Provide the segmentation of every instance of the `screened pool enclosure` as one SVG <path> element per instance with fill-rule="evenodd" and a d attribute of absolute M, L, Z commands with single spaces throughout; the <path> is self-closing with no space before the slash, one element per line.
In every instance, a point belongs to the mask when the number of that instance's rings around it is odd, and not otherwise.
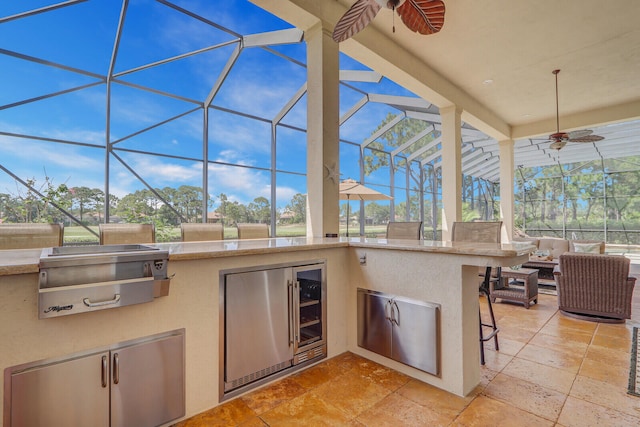
<path fill-rule="evenodd" d="M 37 0 L 0 3 L 0 222 L 64 222 L 66 243 L 97 241 L 96 224 L 103 222 L 154 222 L 160 240 L 175 240 L 180 222 L 223 222 L 228 237 L 234 237 L 234 223 L 259 222 L 270 224 L 272 237 L 306 234 L 307 139 L 307 50 L 303 32 L 247 1 L 224 2 L 76 0 L 60 1 Z M 441 139 L 441 118 L 437 107 L 342 53 L 340 59 L 340 154 L 338 175 L 341 180 L 351 178 L 393 198 L 383 202 L 351 202 L 348 218 L 346 201 L 341 201 L 341 234 L 348 227 L 368 236 L 383 236 L 387 221 L 423 221 L 425 239 L 440 239 L 442 192 Z M 515 141 L 515 223 L 520 232 L 536 235 L 606 239 L 609 243 L 636 244 L 640 237 L 639 202 L 640 122 L 628 122 L 594 129 L 605 141 L 552 151 L 544 138 Z M 499 154 L 498 142 L 463 122 L 461 132 L 463 187 L 463 220 L 494 219 L 500 215 Z"/>

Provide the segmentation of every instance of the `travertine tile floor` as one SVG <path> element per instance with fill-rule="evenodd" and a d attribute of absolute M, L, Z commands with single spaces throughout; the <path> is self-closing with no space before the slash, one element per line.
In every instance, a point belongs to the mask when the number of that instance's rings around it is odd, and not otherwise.
<path fill-rule="evenodd" d="M 564 427 L 615 426 L 640 426 L 640 397 L 627 395 L 632 326 L 640 323 L 640 291 L 636 290 L 634 297 L 633 318 L 625 324 L 603 324 L 572 319 L 558 313 L 556 296 L 540 295 L 539 304 L 528 310 L 519 305 L 497 302 L 494 306 L 500 331 L 499 336 L 500 352 L 493 351 L 493 342 L 485 343 L 487 363 L 481 370 L 483 380 L 470 397 L 462 398 L 445 392 L 351 353 L 345 353 L 298 373 L 228 402 L 176 425 L 181 427 L 206 426 L 511 426 L 560 426 Z M 486 310 L 486 301 L 481 297 L 481 307 Z"/>

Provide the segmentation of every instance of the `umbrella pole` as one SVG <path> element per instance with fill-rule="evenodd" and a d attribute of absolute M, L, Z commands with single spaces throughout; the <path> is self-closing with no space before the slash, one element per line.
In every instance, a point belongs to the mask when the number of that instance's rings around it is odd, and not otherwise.
<path fill-rule="evenodd" d="M 347 194 L 347 214 L 346 219 L 347 225 L 346 236 L 348 239 L 349 235 L 349 227 L 350 215 L 349 211 L 350 205 L 350 199 L 349 201 L 350 196 L 351 195 Z"/>

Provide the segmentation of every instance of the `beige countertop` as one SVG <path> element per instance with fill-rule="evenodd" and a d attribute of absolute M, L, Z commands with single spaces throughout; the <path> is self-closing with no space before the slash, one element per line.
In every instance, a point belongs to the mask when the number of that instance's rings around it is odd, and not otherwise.
<path fill-rule="evenodd" d="M 280 238 L 240 240 L 231 240 L 196 242 L 159 243 L 152 246 L 169 251 L 169 260 L 189 260 L 284 252 L 289 252 L 346 247 L 399 250 L 406 251 L 493 257 L 515 257 L 529 254 L 536 248 L 525 242 L 515 242 L 511 244 L 490 244 L 447 242 L 423 240 L 422 241 L 366 238 L 365 237 L 335 238 L 280 237 Z M 37 273 L 41 249 L 28 249 L 26 250 L 0 250 L 0 275 L 7 275 Z"/>

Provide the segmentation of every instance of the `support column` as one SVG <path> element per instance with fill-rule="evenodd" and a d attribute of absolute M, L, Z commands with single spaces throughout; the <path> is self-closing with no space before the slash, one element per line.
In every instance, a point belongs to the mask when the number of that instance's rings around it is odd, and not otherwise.
<path fill-rule="evenodd" d="M 461 152 L 461 109 L 454 105 L 449 107 L 441 108 L 440 112 L 442 123 L 442 197 L 442 240 L 445 241 L 451 240 L 451 230 L 453 222 L 462 220 L 462 181 Z"/>
<path fill-rule="evenodd" d="M 323 28 L 320 24 L 304 32 L 307 45 L 307 237 L 324 237 L 327 233 L 338 234 L 339 222 L 339 51 L 338 44 L 332 40 L 331 30 Z"/>
<path fill-rule="evenodd" d="M 514 228 L 514 213 L 515 209 L 514 196 L 514 173 L 515 169 L 514 160 L 514 140 L 507 140 L 499 141 L 500 171 L 500 218 L 503 222 L 504 226 L 502 232 L 502 242 L 507 243 L 512 241 Z"/>

